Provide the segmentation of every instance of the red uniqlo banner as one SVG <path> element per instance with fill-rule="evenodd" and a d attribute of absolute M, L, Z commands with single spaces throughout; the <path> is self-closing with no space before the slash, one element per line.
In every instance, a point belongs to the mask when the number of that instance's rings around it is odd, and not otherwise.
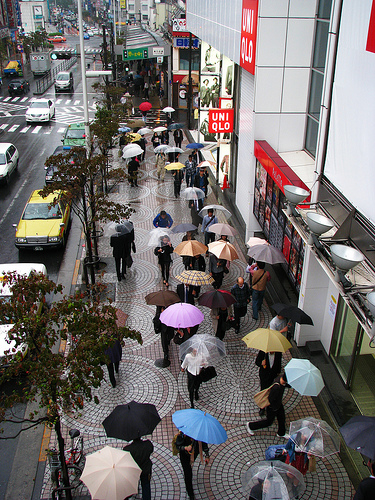
<path fill-rule="evenodd" d="M 371 12 L 369 25 L 367 42 L 366 49 L 367 51 L 375 53 L 375 0 L 373 0 Z"/>
<path fill-rule="evenodd" d="M 227 109 L 223 109 L 217 108 L 219 109 L 209 109 L 209 133 L 232 133 L 234 124 L 234 108 Z"/>
<path fill-rule="evenodd" d="M 241 24 L 241 35 L 240 58 L 240 66 L 252 74 L 256 73 L 255 72 L 256 40 L 257 36 L 258 5 L 258 0 L 243 0 Z"/>

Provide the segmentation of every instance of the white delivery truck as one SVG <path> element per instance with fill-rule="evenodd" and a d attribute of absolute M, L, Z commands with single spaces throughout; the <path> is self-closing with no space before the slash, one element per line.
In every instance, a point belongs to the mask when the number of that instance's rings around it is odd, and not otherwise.
<path fill-rule="evenodd" d="M 45 74 L 49 72 L 51 68 L 51 61 L 49 52 L 35 52 L 30 54 L 30 63 L 31 71 L 33 72 L 34 76 L 41 75 Z"/>

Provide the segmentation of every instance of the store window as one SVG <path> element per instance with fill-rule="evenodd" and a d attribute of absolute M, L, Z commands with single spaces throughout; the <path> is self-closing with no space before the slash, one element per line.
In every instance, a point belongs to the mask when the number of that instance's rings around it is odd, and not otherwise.
<path fill-rule="evenodd" d="M 315 157 L 316 152 L 320 113 L 325 66 L 329 30 L 330 18 L 332 6 L 332 0 L 319 0 L 318 11 L 316 22 L 315 31 L 314 51 L 310 82 L 310 90 L 307 123 L 305 142 L 305 147 L 308 152 Z"/>
<path fill-rule="evenodd" d="M 180 59 L 179 68 L 181 70 L 189 70 L 189 49 L 179 49 L 179 61 Z M 192 50 L 191 53 L 192 60 L 191 65 L 191 69 L 194 71 L 199 71 L 200 59 L 199 51 L 197 50 Z"/>

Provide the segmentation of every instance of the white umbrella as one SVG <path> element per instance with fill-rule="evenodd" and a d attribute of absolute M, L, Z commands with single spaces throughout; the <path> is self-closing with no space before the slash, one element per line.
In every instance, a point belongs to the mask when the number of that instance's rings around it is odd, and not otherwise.
<path fill-rule="evenodd" d="M 162 109 L 162 111 L 166 113 L 171 113 L 175 111 L 176 110 L 172 107 L 168 106 Z"/>
<path fill-rule="evenodd" d="M 165 153 L 181 153 L 185 152 L 180 148 L 171 146 L 169 147 L 167 147 L 169 148 L 165 150 Z"/>
<path fill-rule="evenodd" d="M 86 461 L 84 469 L 80 479 L 86 484 L 92 496 L 96 500 L 121 500 L 138 492 L 138 486 L 141 470 L 129 452 L 107 446 L 102 449 L 86 456 Z"/>
<path fill-rule="evenodd" d="M 205 194 L 201 189 L 194 187 L 189 187 L 185 189 L 180 193 L 180 197 L 183 199 L 189 200 L 193 200 L 204 199 L 205 195 Z"/>
<path fill-rule="evenodd" d="M 215 212 L 216 211 L 221 211 L 227 218 L 231 217 L 232 214 L 226 208 L 221 205 L 216 205 L 212 204 L 214 205 L 208 205 L 203 208 L 199 213 L 200 216 L 203 217 L 206 215 L 207 215 L 209 209 L 211 209 Z"/>
<path fill-rule="evenodd" d="M 154 150 L 155 153 L 164 152 L 169 148 L 169 146 L 165 144 L 164 144 L 157 146 Z"/>
<path fill-rule="evenodd" d="M 125 151 L 124 152 L 122 156 L 123 159 L 127 159 L 135 157 L 141 154 L 143 150 L 142 149 L 140 153 L 138 149 L 133 148 Z"/>
<path fill-rule="evenodd" d="M 160 245 L 161 241 L 161 240 L 164 236 L 168 236 L 169 237 L 170 232 L 170 228 L 163 228 L 157 227 L 159 228 L 152 229 L 149 233 L 150 238 L 148 244 L 148 246 L 155 247 Z"/>
<path fill-rule="evenodd" d="M 250 247 L 257 245 L 269 245 L 269 244 L 265 239 L 257 237 L 250 237 L 246 244 L 247 245 Z"/>
<path fill-rule="evenodd" d="M 152 129 L 151 129 L 147 127 L 144 127 L 140 129 L 139 128 L 138 132 L 140 135 L 144 135 L 152 132 Z"/>
<path fill-rule="evenodd" d="M 167 130 L 167 128 L 163 126 L 159 126 L 153 129 L 153 131 L 157 133 L 162 132 Z"/>
<path fill-rule="evenodd" d="M 123 154 L 126 151 L 133 149 L 136 149 L 140 151 L 139 155 L 140 154 L 143 153 L 143 149 L 139 144 L 133 143 L 131 143 L 127 145 L 123 148 Z"/>

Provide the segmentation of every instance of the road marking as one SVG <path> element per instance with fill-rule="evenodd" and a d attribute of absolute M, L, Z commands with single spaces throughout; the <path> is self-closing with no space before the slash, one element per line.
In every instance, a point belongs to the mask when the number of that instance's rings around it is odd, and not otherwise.
<path fill-rule="evenodd" d="M 21 130 L 20 129 L 20 133 L 26 133 L 31 127 L 30 125 L 25 127 Z"/>
<path fill-rule="evenodd" d="M 20 99 L 19 95 L 18 97 L 14 97 L 11 102 L 16 102 Z"/>
<path fill-rule="evenodd" d="M 4 101 L 5 102 L 9 102 L 7 101 L 11 100 L 11 96 L 9 96 L 5 98 Z"/>
<path fill-rule="evenodd" d="M 48 129 L 46 129 L 44 133 L 46 135 L 47 135 L 51 134 L 52 130 L 52 128 Z"/>
<path fill-rule="evenodd" d="M 28 100 L 29 98 L 30 97 L 25 97 L 21 99 L 21 102 L 24 102 Z"/>
<path fill-rule="evenodd" d="M 29 177 L 26 177 L 26 178 L 22 184 L 14 197 L 12 201 L 9 205 L 7 209 L 2 218 L 3 222 L 11 210 L 17 199 L 27 183 L 31 182 L 30 181 Z M 32 169 L 33 170 L 35 167 Z"/>
<path fill-rule="evenodd" d="M 74 102 L 74 106 L 76 106 L 80 104 L 80 100 L 75 100 Z"/>
<path fill-rule="evenodd" d="M 55 103 L 56 104 L 60 104 L 62 101 L 62 99 L 60 98 L 56 100 Z"/>
<path fill-rule="evenodd" d="M 8 128 L 8 132 L 13 132 L 21 125 L 13 125 L 9 130 Z"/>
<path fill-rule="evenodd" d="M 34 134 L 40 133 L 38 132 L 41 130 L 42 126 L 36 126 L 34 130 L 31 132 Z"/>
<path fill-rule="evenodd" d="M 71 103 L 72 101 L 73 100 L 69 99 L 65 102 L 65 105 L 67 105 Z"/>
<path fill-rule="evenodd" d="M 47 459 L 48 455 L 48 451 L 52 430 L 52 428 L 45 425 L 40 450 L 38 462 L 45 462 Z"/>
<path fill-rule="evenodd" d="M 0 129 L 4 131 L 7 127 L 9 124 L 2 124 L 0 127 Z"/>
<path fill-rule="evenodd" d="M 65 132 L 66 128 L 65 130 L 65 126 L 64 128 L 59 128 L 57 132 L 57 133 L 61 133 Z"/>

